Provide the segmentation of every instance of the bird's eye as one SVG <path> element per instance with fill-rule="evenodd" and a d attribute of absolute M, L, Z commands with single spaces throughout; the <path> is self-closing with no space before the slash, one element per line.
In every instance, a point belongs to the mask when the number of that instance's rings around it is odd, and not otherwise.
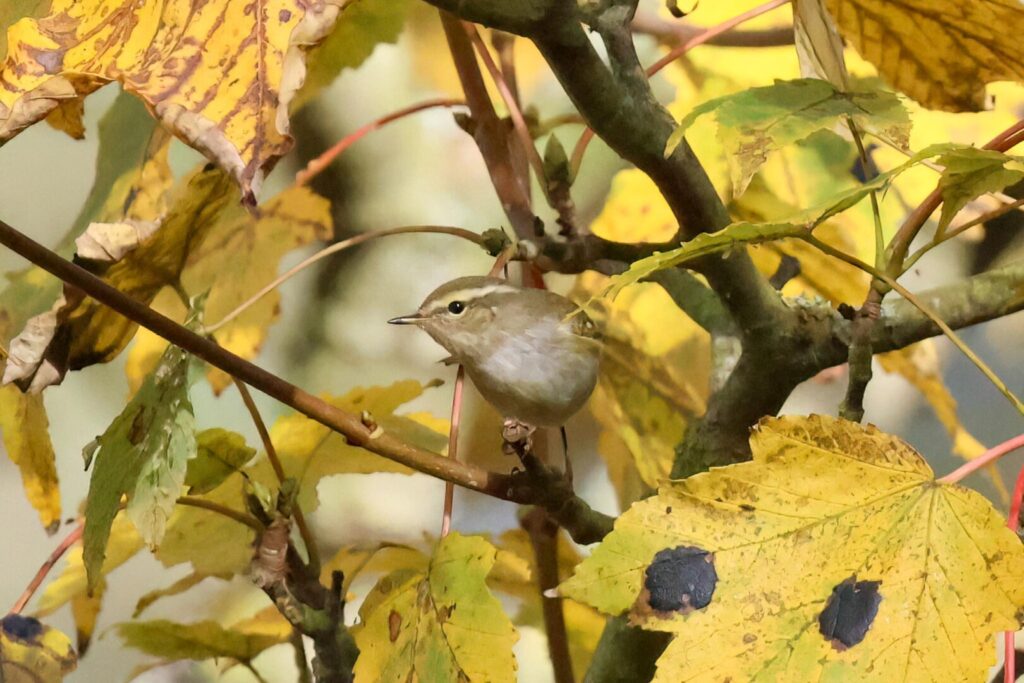
<path fill-rule="evenodd" d="M 465 309 L 465 304 L 460 301 L 453 301 L 449 303 L 447 308 L 449 312 L 455 315 L 461 314 Z"/>

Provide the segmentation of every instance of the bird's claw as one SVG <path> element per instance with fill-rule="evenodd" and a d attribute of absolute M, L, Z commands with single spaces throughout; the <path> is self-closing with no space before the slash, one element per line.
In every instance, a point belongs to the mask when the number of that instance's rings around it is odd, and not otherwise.
<path fill-rule="evenodd" d="M 513 455 L 521 455 L 531 451 L 533 446 L 532 439 L 536 427 L 520 421 L 514 418 L 505 418 L 502 429 L 503 445 L 503 450 L 506 454 Z"/>

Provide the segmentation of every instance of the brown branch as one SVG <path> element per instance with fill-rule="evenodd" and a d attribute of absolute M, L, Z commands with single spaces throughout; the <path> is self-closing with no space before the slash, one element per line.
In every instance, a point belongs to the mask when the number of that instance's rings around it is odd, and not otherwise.
<path fill-rule="evenodd" d="M 611 518 L 593 510 L 569 489 L 549 485 L 547 481 L 527 476 L 496 473 L 467 463 L 455 462 L 441 455 L 411 445 L 386 432 L 375 436 L 359 417 L 334 406 L 223 348 L 131 298 L 77 265 L 63 258 L 0 220 L 0 243 L 70 285 L 134 322 L 241 381 L 344 436 L 350 444 L 370 451 L 418 471 L 500 499 L 518 503 L 545 505 L 579 543 L 588 543 L 600 539 L 611 527 Z"/>
<path fill-rule="evenodd" d="M 33 578 L 14 604 L 10 611 L 11 614 L 20 614 L 51 570 L 69 548 L 75 543 L 81 539 L 84 529 L 84 523 L 79 523 L 58 545 L 39 568 Z"/>
<path fill-rule="evenodd" d="M 271 439 L 265 423 L 246 385 L 238 379 L 233 378 L 234 383 L 238 390 L 243 402 L 253 421 L 279 484 L 284 484 L 287 476 L 282 464 Z M 319 551 L 315 539 L 304 515 L 299 505 L 295 504 L 291 511 L 307 551 L 310 566 L 312 573 L 319 573 L 320 567 Z"/>
<path fill-rule="evenodd" d="M 497 115 L 486 89 L 475 55 L 473 46 L 460 20 L 443 10 L 440 16 L 460 82 L 471 113 L 468 132 L 472 135 L 480 150 L 503 209 L 517 235 L 524 238 L 534 236 L 536 231 L 535 217 L 529 195 L 528 178 L 520 177 L 513 162 L 508 129 Z"/>
<path fill-rule="evenodd" d="M 535 508 L 520 519 L 521 526 L 528 534 L 534 553 L 538 585 L 550 659 L 553 667 L 555 683 L 572 683 L 575 681 L 563 608 L 563 600 L 559 597 L 548 597 L 547 591 L 556 588 L 560 582 L 558 563 L 558 526 L 542 508 Z"/>

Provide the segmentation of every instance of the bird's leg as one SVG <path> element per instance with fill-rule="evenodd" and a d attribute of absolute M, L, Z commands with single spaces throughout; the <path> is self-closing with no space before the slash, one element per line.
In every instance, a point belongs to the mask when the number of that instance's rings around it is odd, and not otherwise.
<path fill-rule="evenodd" d="M 502 434 L 504 442 L 503 449 L 507 454 L 519 454 L 532 451 L 532 437 L 537 428 L 514 418 L 505 418 L 502 429 Z"/>
<path fill-rule="evenodd" d="M 569 455 L 567 434 L 564 424 L 560 428 L 560 430 L 563 448 L 564 464 L 564 471 L 567 481 L 571 484 L 573 481 L 573 473 L 572 464 Z"/>

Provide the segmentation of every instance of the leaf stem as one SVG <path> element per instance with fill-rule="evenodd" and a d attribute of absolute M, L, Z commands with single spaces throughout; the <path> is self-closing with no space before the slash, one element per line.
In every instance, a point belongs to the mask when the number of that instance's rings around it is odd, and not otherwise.
<path fill-rule="evenodd" d="M 996 208 L 980 215 L 954 228 L 949 229 L 941 235 L 936 235 L 931 242 L 923 246 L 906 258 L 903 267 L 903 273 L 908 270 L 922 257 L 932 249 L 974 227 L 990 221 L 1014 210 L 1024 206 L 1024 197 L 1002 204 Z"/>
<path fill-rule="evenodd" d="M 1024 433 L 1006 441 L 992 448 L 961 466 L 952 472 L 938 479 L 937 482 L 949 484 L 957 483 L 976 471 L 992 463 L 1016 449 L 1024 447 Z M 1019 477 L 1011 504 L 1016 505 L 1019 513 L 1020 505 L 1020 488 L 1022 484 Z"/>
<path fill-rule="evenodd" d="M 407 116 L 429 109 L 441 107 L 447 108 L 467 106 L 463 100 L 447 98 L 434 98 L 402 108 L 363 126 L 342 138 L 337 143 L 317 157 L 311 160 L 306 167 L 295 175 L 294 185 L 301 186 L 306 184 L 325 169 L 331 162 L 355 143 L 370 133 Z"/>
<path fill-rule="evenodd" d="M 240 523 L 258 532 L 262 532 L 264 528 L 256 518 L 239 511 L 206 499 L 190 496 L 181 496 L 176 500 L 176 504 L 203 509 L 216 513 Z"/>
<path fill-rule="evenodd" d="M 671 50 L 645 70 L 646 75 L 650 77 L 656 74 L 666 66 L 679 58 L 691 49 L 706 43 L 748 21 L 790 2 L 790 0 L 772 0 L 702 31 Z M 572 177 L 576 177 L 580 169 L 585 152 L 594 135 L 594 131 L 589 127 L 584 130 L 579 138 L 571 156 Z"/>
<path fill-rule="evenodd" d="M 84 522 L 80 522 L 58 545 L 39 568 L 33 578 L 14 604 L 10 611 L 11 614 L 20 614 L 31 599 L 48 574 L 70 546 L 81 539 L 84 529 Z"/>
<path fill-rule="evenodd" d="M 458 237 L 482 246 L 482 237 L 477 233 L 465 229 L 447 226 L 427 225 L 408 226 L 362 233 L 338 242 L 324 248 L 307 258 L 278 277 L 249 298 L 214 324 L 207 326 L 203 330 L 205 334 L 211 334 L 228 324 L 269 293 L 313 264 L 335 253 L 377 238 L 401 234 L 445 234 Z"/>
<path fill-rule="evenodd" d="M 279 484 L 283 484 L 287 476 L 273 443 L 268 430 L 246 385 L 236 378 L 232 378 L 234 383 L 238 390 L 243 402 L 253 421 L 272 467 L 278 480 Z M 292 513 L 306 549 L 311 572 L 319 575 L 320 567 L 319 550 L 316 541 L 300 507 L 297 502 L 292 509 Z"/>

